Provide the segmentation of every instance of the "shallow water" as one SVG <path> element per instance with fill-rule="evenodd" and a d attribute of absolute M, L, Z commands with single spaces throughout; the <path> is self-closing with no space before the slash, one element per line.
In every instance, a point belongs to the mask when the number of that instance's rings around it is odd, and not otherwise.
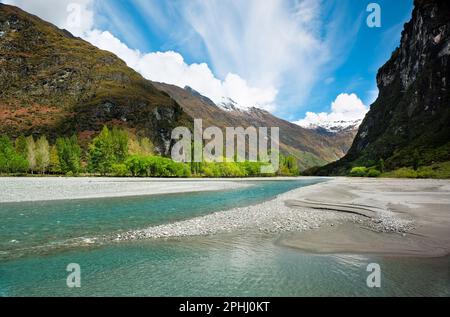
<path fill-rule="evenodd" d="M 312 184 L 319 180 L 297 181 L 257 182 L 255 186 L 222 192 L 168 195 L 161 196 L 11 204 L 0 204 L 0 244 L 2 253 L 0 260 L 0 296 L 133 296 L 321 296 L 360 295 L 364 296 L 419 295 L 450 296 L 449 258 L 433 259 L 389 258 L 365 256 L 321 256 L 304 253 L 277 245 L 277 236 L 250 233 L 242 235 L 235 234 L 179 239 L 84 245 L 77 243 L 79 237 L 93 237 L 186 219 L 216 211 L 257 203 L 269 199 L 294 188 Z M 380 264 L 382 271 L 382 288 L 372 290 L 366 286 L 367 265 L 373 262 Z M 81 289 L 69 289 L 66 285 L 66 266 L 70 263 L 78 263 L 81 267 Z"/>

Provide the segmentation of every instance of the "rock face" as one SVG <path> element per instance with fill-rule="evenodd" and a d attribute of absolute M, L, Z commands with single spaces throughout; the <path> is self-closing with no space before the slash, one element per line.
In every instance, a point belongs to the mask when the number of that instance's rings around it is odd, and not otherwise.
<path fill-rule="evenodd" d="M 362 165 L 369 166 L 381 159 L 386 160 L 386 167 L 392 169 L 405 166 L 412 166 L 418 155 L 422 165 L 450 160 L 450 34 L 450 2 L 445 0 L 416 0 L 411 21 L 405 25 L 402 34 L 400 47 L 394 51 L 391 58 L 378 72 L 377 81 L 380 92 L 379 96 L 361 125 L 351 149 L 343 159 L 320 170 L 319 174 L 342 174 L 353 166 Z"/>

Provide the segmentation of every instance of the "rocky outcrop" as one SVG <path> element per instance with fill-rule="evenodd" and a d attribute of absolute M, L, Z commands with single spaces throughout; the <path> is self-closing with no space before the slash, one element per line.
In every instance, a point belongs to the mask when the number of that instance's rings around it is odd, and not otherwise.
<path fill-rule="evenodd" d="M 391 58 L 378 72 L 377 81 L 380 94 L 361 126 L 349 153 L 343 159 L 320 170 L 320 174 L 342 174 L 355 165 L 369 166 L 381 159 L 386 160 L 386 167 L 390 169 L 413 165 L 413 160 L 420 160 L 420 164 L 426 165 L 435 162 L 450 160 L 450 89 L 449 83 L 450 73 L 450 2 L 445 0 L 416 0 L 411 21 L 404 26 L 400 46 L 393 53 Z"/>

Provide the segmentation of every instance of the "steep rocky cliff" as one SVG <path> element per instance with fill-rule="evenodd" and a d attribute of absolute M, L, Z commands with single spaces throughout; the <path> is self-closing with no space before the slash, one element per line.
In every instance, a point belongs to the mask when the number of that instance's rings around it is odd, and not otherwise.
<path fill-rule="evenodd" d="M 388 169 L 414 165 L 416 160 L 422 165 L 428 165 L 435 162 L 450 161 L 450 0 L 416 0 L 411 21 L 405 25 L 402 33 L 400 47 L 394 51 L 391 58 L 378 72 L 377 81 L 380 93 L 378 98 L 363 122 L 349 152 L 343 159 L 320 170 L 320 174 L 344 174 L 353 166 L 371 166 L 381 159 L 385 160 Z"/>

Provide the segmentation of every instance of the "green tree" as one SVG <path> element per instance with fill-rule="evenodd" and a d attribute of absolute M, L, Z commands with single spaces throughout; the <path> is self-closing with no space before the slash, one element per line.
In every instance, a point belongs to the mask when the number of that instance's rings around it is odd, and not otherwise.
<path fill-rule="evenodd" d="M 296 158 L 292 156 L 287 156 L 285 159 L 285 166 L 288 168 L 289 172 L 290 175 L 295 176 L 300 174 L 298 164 Z"/>
<path fill-rule="evenodd" d="M 132 156 L 135 155 L 142 155 L 140 146 L 139 141 L 134 135 L 131 135 L 128 140 L 128 155 Z"/>
<path fill-rule="evenodd" d="M 32 135 L 31 135 L 26 138 L 27 150 L 27 156 L 26 158 L 28 162 L 28 167 L 31 173 L 33 174 L 36 169 L 37 164 L 36 159 L 36 148 L 34 139 Z"/>
<path fill-rule="evenodd" d="M 252 177 L 259 176 L 261 172 L 261 170 L 262 164 L 259 162 L 243 162 L 245 163 L 241 163 L 241 164 L 245 170 L 246 175 L 249 176 L 254 176 Z"/>
<path fill-rule="evenodd" d="M 286 176 L 296 176 L 300 174 L 300 172 L 296 158 L 292 156 L 285 156 L 282 154 L 280 154 L 280 166 L 279 170 L 277 174 L 279 175 Z"/>
<path fill-rule="evenodd" d="M 76 136 L 72 136 L 71 138 L 58 138 L 56 142 L 57 153 L 59 158 L 59 163 L 61 172 L 65 174 L 70 173 L 75 175 L 79 173 L 81 166 L 81 149 L 79 145 L 78 146 L 78 141 Z"/>
<path fill-rule="evenodd" d="M 147 169 L 146 162 L 146 158 L 142 156 L 138 155 L 133 155 L 128 158 L 125 163 L 129 172 L 135 177 L 138 176 L 146 176 Z"/>
<path fill-rule="evenodd" d="M 118 128 L 114 127 L 111 132 L 111 136 L 112 140 L 114 153 L 116 160 L 117 163 L 123 163 L 127 157 L 128 155 L 128 140 L 129 140 L 127 132 Z"/>
<path fill-rule="evenodd" d="M 49 171 L 52 173 L 56 174 L 61 173 L 60 161 L 59 158 L 58 151 L 56 145 L 54 145 L 50 147 L 50 156 Z"/>
<path fill-rule="evenodd" d="M 20 135 L 15 141 L 15 147 L 16 153 L 20 155 L 24 158 L 26 159 L 27 157 L 28 152 L 27 145 L 27 140 L 25 136 L 24 135 Z"/>
<path fill-rule="evenodd" d="M 150 139 L 146 137 L 145 137 L 140 140 L 140 142 L 141 154 L 149 156 L 154 154 L 154 146 Z"/>
<path fill-rule="evenodd" d="M 378 170 L 374 168 L 370 168 L 367 172 L 367 177 L 375 178 L 380 176 L 381 174 L 382 173 Z"/>
<path fill-rule="evenodd" d="M 28 168 L 28 163 L 25 158 L 17 153 L 13 144 L 10 139 L 6 136 L 0 136 L 0 173 L 15 173 L 19 172 L 21 173 L 25 172 Z"/>
<path fill-rule="evenodd" d="M 105 175 L 112 171 L 111 170 L 112 165 L 117 162 L 117 158 L 115 154 L 115 145 L 110 131 L 105 125 L 101 132 L 98 136 L 94 138 L 89 146 L 89 169 L 93 172 L 97 172 Z"/>
<path fill-rule="evenodd" d="M 196 175 L 200 175 L 202 172 L 206 167 L 206 163 L 198 162 L 191 162 L 190 165 L 191 170 L 191 174 Z"/>
<path fill-rule="evenodd" d="M 139 138 L 135 135 L 131 133 L 127 133 L 128 139 L 128 154 L 131 155 L 136 155 L 149 156 L 154 155 L 154 146 L 150 139 L 146 137 L 142 138 Z"/>
<path fill-rule="evenodd" d="M 10 156 L 9 150 L 10 152 L 9 145 L 11 144 L 9 138 L 1 134 L 0 139 L 0 173 L 4 173 L 9 172 L 8 162 L 9 154 Z"/>
<path fill-rule="evenodd" d="M 41 136 L 37 141 L 35 145 L 36 159 L 36 166 L 39 171 L 44 175 L 47 171 L 48 167 L 50 163 L 50 148 L 49 143 L 46 137 L 45 136 Z"/>
<path fill-rule="evenodd" d="M 381 172 L 379 173 L 384 173 L 385 171 L 385 163 L 383 159 L 381 158 L 378 163 L 378 170 Z"/>

